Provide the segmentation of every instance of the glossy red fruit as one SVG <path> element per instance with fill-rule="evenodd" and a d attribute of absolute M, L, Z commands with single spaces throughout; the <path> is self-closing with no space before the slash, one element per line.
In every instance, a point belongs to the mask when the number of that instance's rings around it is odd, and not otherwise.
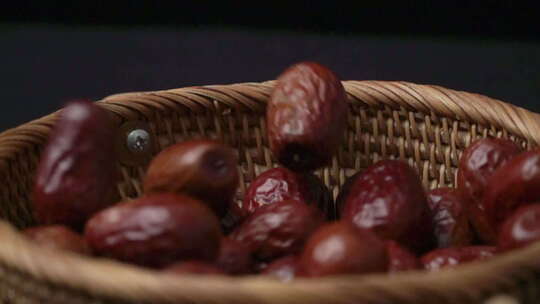
<path fill-rule="evenodd" d="M 323 218 L 319 210 L 313 206 L 308 205 L 303 202 L 292 200 L 287 200 L 260 207 L 239 226 L 231 235 L 232 238 L 247 245 L 257 258 L 263 260 L 267 260 L 294 253 L 300 251 L 306 239 L 310 236 L 312 232 L 322 224 Z"/>
<path fill-rule="evenodd" d="M 458 247 L 470 245 L 474 237 L 473 232 L 470 228 L 468 217 L 465 207 L 464 201 L 459 191 L 451 188 L 439 188 L 427 192 L 428 204 L 430 208 L 434 225 L 434 230 L 439 248 L 454 247 Z"/>
<path fill-rule="evenodd" d="M 311 62 L 303 62 L 292 66 L 283 72 L 278 78 L 267 106 L 267 125 L 270 147 L 273 153 L 281 164 L 295 171 L 310 171 L 328 165 L 340 144 L 346 130 L 348 110 L 345 91 L 339 78 L 327 68 L 319 64 Z"/>
<path fill-rule="evenodd" d="M 65 250 L 86 255 L 91 255 L 91 251 L 90 248 L 82 236 L 65 226 L 59 225 L 53 225 L 49 226 L 43 226 L 31 227 L 24 230 L 21 232 L 29 239 L 41 246 L 54 249 Z"/>
<path fill-rule="evenodd" d="M 351 186 L 343 208 L 341 218 L 354 224 L 359 227 L 371 230 L 383 239 L 394 240 L 417 253 L 426 251 L 433 247 L 434 239 L 431 218 L 426 196 L 418 174 L 407 163 L 396 160 L 382 160 L 371 166 L 358 175 Z"/>
<path fill-rule="evenodd" d="M 513 142 L 507 139 L 491 138 L 485 138 L 476 141 L 464 150 L 463 154 L 460 159 L 457 181 L 457 186 L 463 195 L 468 205 L 467 211 L 471 222 L 480 237 L 484 242 L 493 243 L 495 239 L 495 232 L 492 228 L 485 213 L 485 207 L 482 201 L 487 186 L 488 180 L 497 169 L 520 152 L 520 148 Z"/>
<path fill-rule="evenodd" d="M 318 206 L 325 214 L 329 218 L 335 218 L 335 210 L 329 190 L 318 177 L 310 173 L 302 174 L 280 167 L 270 169 L 260 174 L 252 181 L 245 194 L 244 200 L 233 207 L 232 210 L 237 218 L 243 219 L 251 214 L 260 207 L 266 205 L 287 200 L 296 200 L 303 201 L 311 205 Z"/>
<path fill-rule="evenodd" d="M 453 248 L 443 248 L 432 251 L 421 258 L 421 261 L 425 269 L 431 271 L 466 263 L 476 261 L 480 261 L 488 259 L 492 257 L 496 254 L 496 248 L 492 246 L 467 246 L 469 247 Z"/>
<path fill-rule="evenodd" d="M 158 193 L 162 192 L 185 193 L 206 203 L 215 211 L 218 216 L 223 216 L 230 206 L 237 189 L 239 179 L 237 167 L 237 157 L 233 149 L 218 142 L 209 140 L 192 140 L 179 143 L 169 147 L 159 153 L 152 161 L 148 168 L 144 182 L 144 193 Z"/>
<path fill-rule="evenodd" d="M 517 144 L 510 140 L 498 138 L 484 138 L 474 142 L 465 149 L 460 159 L 457 184 L 466 197 L 473 199 L 471 200 L 476 201 L 481 199 L 486 188 L 488 180 L 495 170 L 519 153 L 520 149 Z"/>
<path fill-rule="evenodd" d="M 189 260 L 187 261 L 179 262 L 166 267 L 163 271 L 168 273 L 179 274 L 189 274 L 210 275 L 225 275 L 225 273 L 218 267 L 214 265 L 204 261 L 194 260 Z"/>
<path fill-rule="evenodd" d="M 281 281 L 286 282 L 293 280 L 295 278 L 298 264 L 298 260 L 297 256 L 292 255 L 286 256 L 276 260 L 269 264 L 261 274 L 273 277 Z"/>
<path fill-rule="evenodd" d="M 227 273 L 234 275 L 251 273 L 253 270 L 253 261 L 249 247 L 245 244 L 233 239 L 226 237 L 221 240 L 220 250 L 217 258 L 214 264 Z"/>
<path fill-rule="evenodd" d="M 532 150 L 520 154 L 507 162 L 493 173 L 488 182 L 488 186 L 484 194 L 483 203 L 488 220 L 494 232 L 498 232 L 498 230 L 503 221 L 512 214 L 514 210 L 523 205 L 537 201 L 540 197 L 540 150 Z"/>
<path fill-rule="evenodd" d="M 114 128 L 106 111 L 90 101 L 74 101 L 67 104 L 60 114 L 59 119 L 53 129 L 48 142 L 41 156 L 39 165 L 37 169 L 35 183 L 32 195 L 33 212 L 36 220 L 42 225 L 62 224 L 78 229 L 84 224 L 88 217 L 111 204 L 116 200 L 117 162 L 114 146 L 114 142 L 111 137 Z"/>
<path fill-rule="evenodd" d="M 523 206 L 516 210 L 504 223 L 501 228 L 498 238 L 498 246 L 503 251 L 520 248 L 524 247 L 540 240 L 540 204 L 533 204 L 531 205 Z"/>
<path fill-rule="evenodd" d="M 174 194 L 156 194 L 142 197 L 136 200 L 122 203 L 104 210 L 92 217 L 88 222 L 85 229 L 85 238 L 96 253 L 100 255 L 139 265 L 153 267 L 162 267 L 180 260 L 195 259 L 206 261 L 212 261 L 217 257 L 221 238 L 221 233 L 218 219 L 208 207 L 199 201 L 184 195 Z"/>
<path fill-rule="evenodd" d="M 378 239 L 371 231 L 359 228 L 348 222 L 344 221 L 327 224 L 318 229 L 309 239 L 299 257 L 298 266 L 299 276 L 312 277 L 328 276 L 342 274 L 354 274 L 380 272 L 386 272 L 388 265 L 388 257 L 385 244 L 382 240 Z"/>
<path fill-rule="evenodd" d="M 394 241 L 386 241 L 386 245 L 389 263 L 388 264 L 388 272 L 391 273 L 420 269 L 422 268 L 421 264 L 418 258 L 412 253 L 408 250 L 404 248 Z"/>

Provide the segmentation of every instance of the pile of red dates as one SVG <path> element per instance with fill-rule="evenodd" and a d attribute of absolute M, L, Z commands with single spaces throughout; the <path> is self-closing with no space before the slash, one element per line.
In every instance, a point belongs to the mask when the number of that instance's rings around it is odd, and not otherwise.
<path fill-rule="evenodd" d="M 540 203 L 540 167 L 540 150 L 524 152 L 513 142 L 505 139 L 485 138 L 472 143 L 464 152 L 460 161 L 456 188 L 440 188 L 426 192 L 416 171 L 406 161 L 383 159 L 347 179 L 335 201 L 324 183 L 312 172 L 330 163 L 345 133 L 349 108 L 341 81 L 333 72 L 317 63 L 303 62 L 289 67 L 278 79 L 267 106 L 267 135 L 272 153 L 281 166 L 263 172 L 251 181 L 242 200 L 235 200 L 239 181 L 237 151 L 215 140 L 199 139 L 178 143 L 163 150 L 151 161 L 143 181 L 143 195 L 136 199 L 117 203 L 116 184 L 119 179 L 113 144 L 109 135 L 112 127 L 106 112 L 91 102 L 75 101 L 65 107 L 43 153 L 37 172 L 32 199 L 34 216 L 39 225 L 25 229 L 24 235 L 42 246 L 121 261 L 174 274 L 243 275 L 262 274 L 286 281 L 299 277 L 315 277 L 345 274 L 388 273 L 419 269 L 433 271 L 470 262 L 488 259 L 497 254 L 525 246 L 540 239 Z"/>

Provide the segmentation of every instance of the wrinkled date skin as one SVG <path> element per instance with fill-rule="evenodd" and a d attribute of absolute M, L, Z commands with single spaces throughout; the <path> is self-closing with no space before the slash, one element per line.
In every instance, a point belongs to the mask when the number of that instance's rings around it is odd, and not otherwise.
<path fill-rule="evenodd" d="M 311 233 L 323 223 L 323 217 L 320 211 L 316 207 L 308 205 L 304 202 L 293 200 L 287 200 L 272 204 L 261 206 L 238 227 L 231 235 L 232 238 L 247 245 L 257 258 L 261 260 L 268 260 L 290 254 L 294 254 L 300 251 L 305 241 L 311 234 Z"/>
<path fill-rule="evenodd" d="M 497 169 L 520 152 L 520 148 L 513 142 L 507 139 L 493 138 L 485 138 L 476 141 L 466 149 L 460 159 L 457 183 L 463 194 L 474 201 L 479 201 L 482 197 L 489 178 L 493 173 Z"/>
<path fill-rule="evenodd" d="M 496 247 L 490 246 L 467 246 L 469 247 L 453 248 L 443 248 L 432 251 L 421 258 L 421 261 L 425 269 L 431 271 L 438 270 L 442 268 L 449 267 L 469 262 L 486 260 L 492 257 L 496 254 Z"/>
<path fill-rule="evenodd" d="M 180 260 L 195 259 L 206 261 L 212 261 L 217 257 L 221 238 L 221 233 L 218 219 L 208 207 L 199 201 L 184 195 L 174 194 L 157 194 L 144 196 L 133 201 L 122 203 L 104 210 L 92 217 L 88 222 L 85 229 L 85 238 L 96 254 L 126 262 L 149 267 L 162 267 Z"/>
<path fill-rule="evenodd" d="M 418 258 L 412 253 L 408 250 L 404 248 L 394 241 L 386 241 L 387 252 L 389 261 L 388 266 L 388 272 L 393 273 L 418 269 L 421 269 L 422 267 Z"/>
<path fill-rule="evenodd" d="M 348 222 L 342 221 L 327 224 L 318 229 L 309 239 L 303 251 L 299 257 L 298 276 L 307 277 L 315 277 L 328 276 L 342 274 L 354 274 L 380 272 L 386 272 L 388 265 L 388 258 L 385 243 L 369 230 L 359 228 Z"/>
<path fill-rule="evenodd" d="M 540 205 L 536 204 L 524 206 L 516 210 L 514 214 L 507 219 L 501 227 L 498 240 L 498 246 L 501 251 L 507 251 L 513 249 L 521 248 L 540 240 Z"/>
<path fill-rule="evenodd" d="M 292 66 L 283 72 L 278 78 L 267 107 L 267 125 L 270 147 L 274 155 L 282 165 L 295 171 L 311 171 L 328 164 L 336 151 L 344 135 L 347 123 L 348 109 L 345 91 L 339 78 L 327 68 L 319 64 L 311 62 L 303 62 Z"/>
<path fill-rule="evenodd" d="M 59 225 L 53 225 L 49 226 L 43 226 L 31 227 L 24 230 L 21 232 L 29 239 L 41 246 L 53 249 L 64 250 L 86 255 L 91 255 L 91 251 L 90 248 L 82 236 L 65 226 Z"/>
<path fill-rule="evenodd" d="M 488 221 L 496 234 L 504 220 L 508 217 L 520 206 L 538 201 L 540 197 L 540 150 L 532 150 L 520 154 L 507 162 L 493 173 L 488 182 L 488 186 L 484 194 L 483 203 Z"/>
<path fill-rule="evenodd" d="M 250 249 L 247 245 L 235 240 L 228 237 L 222 239 L 218 256 L 214 264 L 227 273 L 233 275 L 237 275 L 251 273 L 253 270 L 253 266 L 254 262 L 252 258 Z"/>
<path fill-rule="evenodd" d="M 53 130 L 41 157 L 37 170 L 35 183 L 32 197 L 34 216 L 38 223 L 45 225 L 60 224 L 69 226 L 76 229 L 80 229 L 91 215 L 116 201 L 115 186 L 118 177 L 114 144 L 110 134 L 114 129 L 106 111 L 89 101 L 80 101 L 69 102 L 61 112 L 59 120 Z"/>
<path fill-rule="evenodd" d="M 295 278 L 298 265 L 298 259 L 295 255 L 286 256 L 281 258 L 274 261 L 266 267 L 262 273 L 264 275 L 270 276 L 275 278 L 281 281 L 286 282 L 293 280 Z"/>
<path fill-rule="evenodd" d="M 157 193 L 162 192 L 185 193 L 206 203 L 214 210 L 219 217 L 224 215 L 232 203 L 239 181 L 237 166 L 237 158 L 233 149 L 215 141 L 207 140 L 192 140 L 173 145 L 159 153 L 152 161 L 148 168 L 144 182 L 144 193 Z"/>
<path fill-rule="evenodd" d="M 454 247 L 459 247 L 471 245 L 474 237 L 472 229 L 470 229 L 468 217 L 462 197 L 458 190 L 450 188 L 441 188 L 432 190 L 427 193 L 429 207 L 431 211 L 435 234 L 439 248 Z"/>
<path fill-rule="evenodd" d="M 322 210 L 329 220 L 335 218 L 335 210 L 330 192 L 321 180 L 315 175 L 309 173 L 303 174 L 297 173 L 285 168 L 280 167 L 270 169 L 260 174 L 252 181 L 245 194 L 243 201 L 235 205 L 232 209 L 234 214 L 237 218 L 242 219 L 250 215 L 260 207 L 266 205 L 287 200 L 297 200 L 318 206 L 320 210 Z"/>
<path fill-rule="evenodd" d="M 479 236 L 484 242 L 493 243 L 495 239 L 495 234 L 487 218 L 482 200 L 485 191 L 487 187 L 488 180 L 495 171 L 520 152 L 520 148 L 513 142 L 507 139 L 491 138 L 485 138 L 476 141 L 466 149 L 460 159 L 457 181 L 457 186 L 463 195 L 467 202 L 467 210 L 470 220 Z"/>
<path fill-rule="evenodd" d="M 382 160 L 371 166 L 357 176 L 350 188 L 341 216 L 342 220 L 350 221 L 358 227 L 373 230 L 381 239 L 394 240 L 418 254 L 433 248 L 434 240 L 431 218 L 426 196 L 420 179 L 416 172 L 407 163 L 396 160 Z"/>
<path fill-rule="evenodd" d="M 178 274 L 188 274 L 209 275 L 225 275 L 225 273 L 218 267 L 209 263 L 204 261 L 194 260 L 190 260 L 181 262 L 170 265 L 162 270 L 167 273 Z"/>

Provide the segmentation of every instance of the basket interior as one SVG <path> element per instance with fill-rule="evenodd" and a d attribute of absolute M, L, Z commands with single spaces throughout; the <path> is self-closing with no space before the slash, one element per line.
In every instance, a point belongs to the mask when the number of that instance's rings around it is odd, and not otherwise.
<path fill-rule="evenodd" d="M 362 99 L 349 95 L 350 112 L 347 130 L 340 147 L 330 166 L 316 172 L 330 189 L 335 198 L 347 177 L 381 159 L 388 158 L 405 160 L 417 169 L 426 188 L 454 185 L 458 161 L 462 151 L 470 142 L 480 137 L 507 137 L 519 143 L 523 148 L 527 148 L 527 141 L 504 130 L 447 117 L 441 117 L 431 113 L 424 113 L 398 106 L 394 107 L 381 104 L 366 103 Z M 239 168 L 241 180 L 237 198 L 241 198 L 246 187 L 255 176 L 267 169 L 278 165 L 268 147 L 266 132 L 264 104 L 267 95 L 257 100 L 259 107 L 244 107 L 222 100 L 216 95 L 198 97 L 206 101 L 193 106 L 193 101 L 171 97 L 166 94 L 147 94 L 127 95 L 111 99 L 101 104 L 119 118 L 118 128 L 123 123 L 138 120 L 148 123 L 154 143 L 153 155 L 172 144 L 192 138 L 212 138 L 219 139 L 237 150 L 239 158 Z M 1 191 L 3 216 L 18 227 L 24 227 L 33 224 L 29 203 L 33 174 L 46 137 L 39 143 L 18 151 L 15 159 L 8 164 L 8 174 Z M 135 198 L 141 194 L 141 183 L 147 164 L 130 165 L 120 162 L 122 179 L 117 188 L 122 199 Z M 120 115 L 112 105 L 133 106 L 135 115 Z"/>

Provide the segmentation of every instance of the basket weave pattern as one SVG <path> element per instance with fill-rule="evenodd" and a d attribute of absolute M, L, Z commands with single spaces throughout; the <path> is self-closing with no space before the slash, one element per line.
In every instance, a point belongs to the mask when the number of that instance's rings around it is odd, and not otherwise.
<path fill-rule="evenodd" d="M 342 277 L 298 281 L 291 284 L 283 284 L 263 278 L 218 279 L 174 278 L 109 261 L 98 261 L 63 253 L 41 251 L 20 237 L 9 224 L 1 223 L 0 228 L 0 299 L 6 303 L 278 303 L 475 303 L 493 294 L 507 293 L 532 303 L 539 294 L 538 285 L 540 263 L 535 257 L 540 255 L 540 246 L 534 246 L 489 262 L 464 266 L 458 270 L 429 274 L 414 272 L 392 276 L 380 275 Z M 317 172 L 335 196 L 347 177 L 378 160 L 385 158 L 401 158 L 417 168 L 427 189 L 454 185 L 456 169 L 462 150 L 476 138 L 490 136 L 511 138 L 527 150 L 540 144 L 540 115 L 480 95 L 405 82 L 345 81 L 351 111 L 347 131 L 337 155 L 330 166 Z M 152 155 L 173 143 L 196 137 L 218 138 L 237 149 L 239 158 L 240 181 L 239 198 L 255 176 L 276 164 L 268 148 L 265 125 L 265 105 L 274 84 L 270 82 L 184 88 L 164 91 L 118 94 L 106 98 L 98 103 L 110 112 L 118 128 L 129 122 L 138 121 L 148 124 L 153 143 Z M 0 134 L 0 212 L 5 219 L 16 227 L 25 227 L 33 223 L 29 205 L 29 195 L 39 154 L 56 119 L 56 113 Z M 141 181 L 148 161 L 135 163 L 121 161 L 122 180 L 117 186 L 122 199 L 134 198 L 141 194 Z M 125 140 L 120 135 L 116 140 Z"/>

